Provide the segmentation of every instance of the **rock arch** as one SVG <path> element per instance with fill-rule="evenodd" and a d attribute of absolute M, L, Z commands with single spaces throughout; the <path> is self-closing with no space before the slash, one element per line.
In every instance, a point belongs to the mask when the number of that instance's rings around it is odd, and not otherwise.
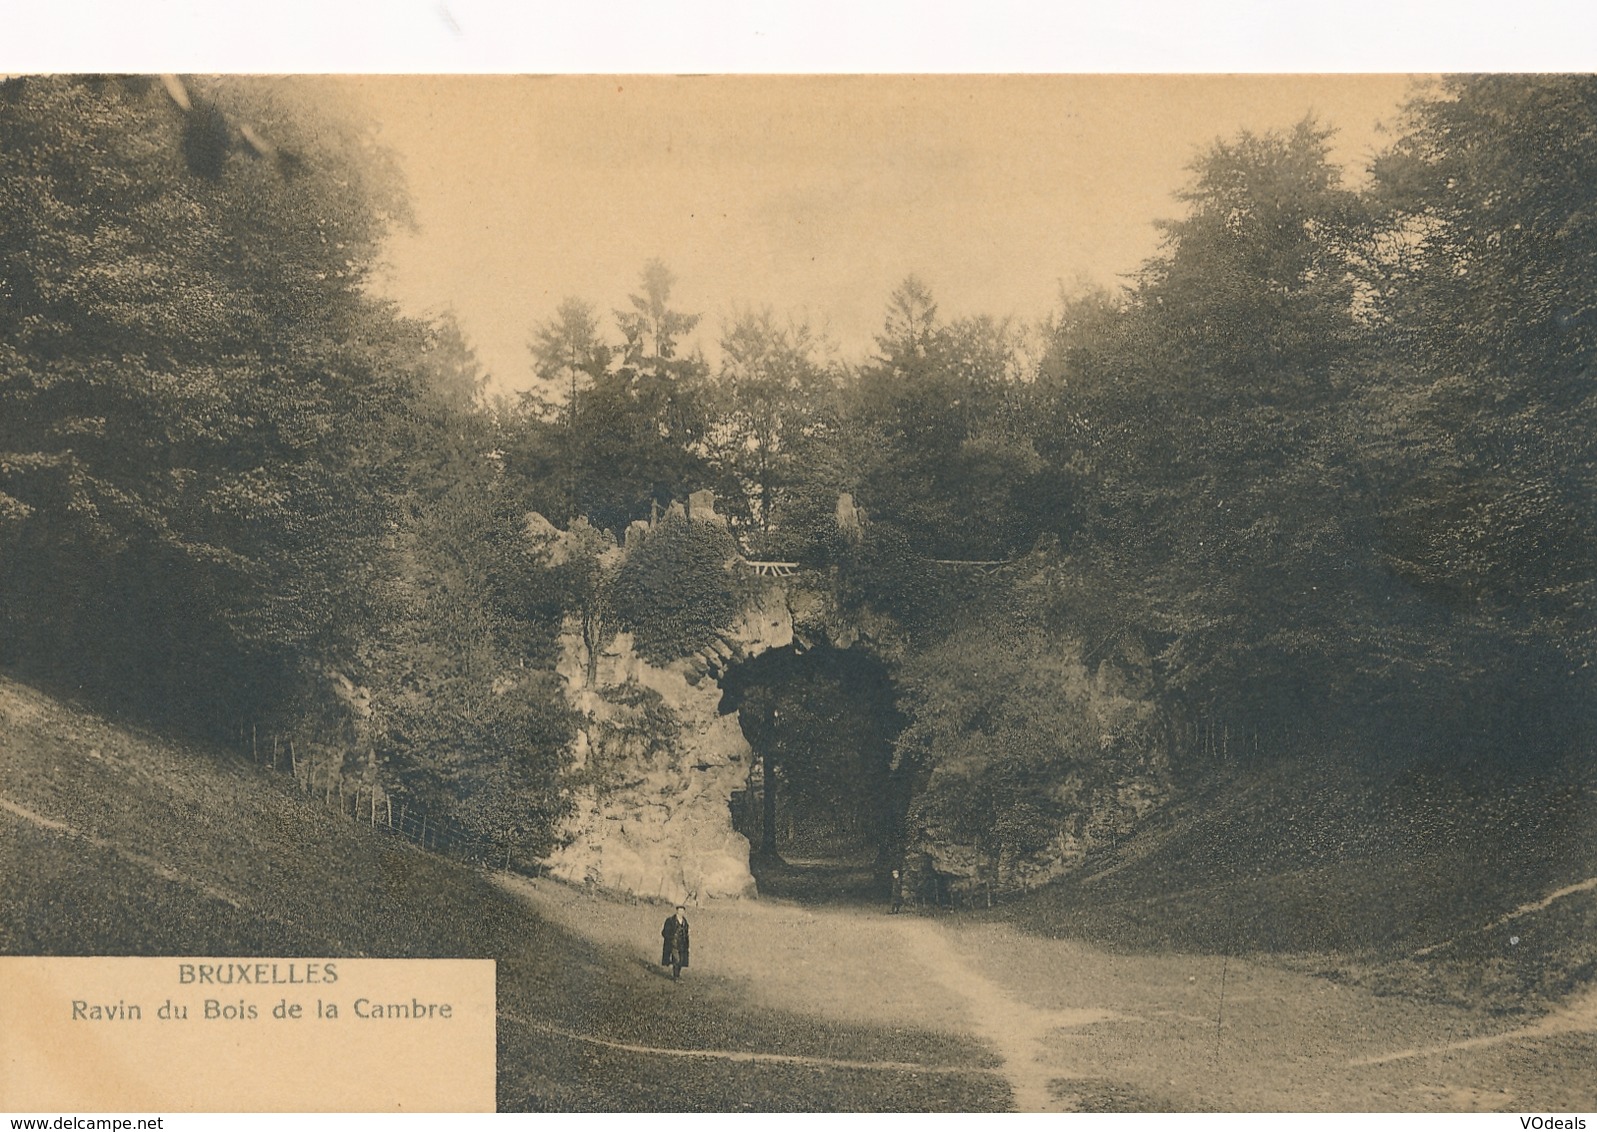
<path fill-rule="evenodd" d="M 756 894 L 748 840 L 733 830 L 730 802 L 734 793 L 746 788 L 754 756 L 734 713 L 723 715 L 720 678 L 735 665 L 775 649 L 822 640 L 838 648 L 896 638 L 893 625 L 840 616 L 828 577 L 819 572 L 759 576 L 744 570 L 742 605 L 732 624 L 697 653 L 663 664 L 652 663 L 638 654 L 630 634 L 619 631 L 590 656 L 579 626 L 569 623 L 561 637 L 558 667 L 567 701 L 581 719 L 573 750 L 573 811 L 562 829 L 562 845 L 544 861 L 549 876 L 643 897 L 695 903 L 711 897 L 748 897 Z M 699 493 L 686 513 L 692 521 L 720 522 L 706 493 Z M 529 520 L 529 529 L 548 536 L 554 529 Z M 629 531 L 629 545 L 644 532 Z M 624 546 L 608 553 L 624 556 Z"/>

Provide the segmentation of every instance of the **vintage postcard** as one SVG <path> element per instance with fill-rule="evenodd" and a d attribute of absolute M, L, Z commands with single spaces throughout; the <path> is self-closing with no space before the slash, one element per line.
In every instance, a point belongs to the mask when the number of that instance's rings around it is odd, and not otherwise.
<path fill-rule="evenodd" d="M 1597 80 L 1588 75 L 271 75 L 18 73 L 0 84 L 0 1108 L 12 1112 L 1511 1112 L 1574 1120 L 1596 1108 L 1597 611 Z"/>

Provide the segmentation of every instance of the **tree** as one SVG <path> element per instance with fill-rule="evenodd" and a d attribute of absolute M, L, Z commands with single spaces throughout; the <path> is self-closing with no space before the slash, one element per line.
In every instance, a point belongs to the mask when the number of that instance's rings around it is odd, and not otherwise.
<path fill-rule="evenodd" d="M 397 804 L 427 811 L 435 823 L 448 817 L 499 853 L 541 854 L 550 847 L 557 822 L 566 812 L 566 750 L 573 721 L 554 670 L 563 618 L 576 601 L 566 576 L 550 566 L 553 546 L 528 525 L 525 485 L 505 474 L 497 455 L 502 447 L 500 414 L 475 396 L 483 383 L 479 365 L 457 327 L 446 319 L 420 333 L 410 349 L 426 381 L 403 424 L 404 476 L 371 621 L 362 626 L 358 660 L 350 672 L 370 696 L 370 716 L 364 728 L 373 773 Z"/>
<path fill-rule="evenodd" d="M 603 369 L 587 308 L 568 302 L 554 321 L 539 329 L 534 352 L 550 347 L 545 366 L 576 380 L 575 397 L 560 414 L 526 404 L 505 447 L 509 473 L 528 484 L 535 506 L 549 515 L 579 515 L 612 532 L 711 482 L 712 473 L 702 451 L 707 423 L 704 390 L 707 367 L 700 356 L 677 357 L 677 341 L 699 321 L 668 306 L 673 276 L 656 260 L 644 272 L 642 291 L 631 296 L 633 311 L 616 311 L 626 342 L 619 352 L 619 364 Z"/>
<path fill-rule="evenodd" d="M 382 624 L 372 626 L 359 674 L 372 696 L 372 744 L 386 790 L 440 817 L 451 814 L 466 828 L 497 845 L 537 854 L 546 852 L 568 803 L 562 792 L 572 720 L 555 673 L 556 639 L 570 597 L 547 566 L 547 548 L 528 536 L 522 502 L 481 453 L 464 449 L 439 481 L 421 483 L 398 536 L 397 570 Z M 480 442 L 491 443 L 491 431 L 481 430 Z"/>
<path fill-rule="evenodd" d="M 1367 240 L 1368 224 L 1359 195 L 1340 186 L 1340 171 L 1328 160 L 1328 143 L 1333 131 L 1307 118 L 1286 133 L 1242 134 L 1233 142 L 1219 141 L 1193 165 L 1194 180 L 1177 196 L 1189 206 L 1185 218 L 1164 222 L 1164 251 L 1143 267 L 1140 305 L 1155 312 L 1161 342 L 1185 381 L 1220 403 L 1246 401 L 1294 405 L 1327 395 L 1338 365 L 1359 339 L 1353 315 L 1355 259 Z"/>
<path fill-rule="evenodd" d="M 1597 150 L 1587 142 L 1597 124 L 1597 84 L 1583 77 L 1453 79 L 1409 105 L 1409 131 L 1377 167 L 1380 200 L 1392 211 L 1389 223 L 1415 235 L 1400 261 L 1383 309 L 1422 398 L 1409 397 L 1403 424 L 1429 441 L 1430 473 L 1453 470 L 1446 494 L 1430 492 L 1430 521 L 1411 508 L 1410 519 L 1425 523 L 1415 558 L 1440 566 L 1457 596 L 1492 615 L 1565 642 L 1571 659 L 1584 662 L 1597 644 L 1586 609 L 1597 595 L 1589 567 L 1596 546 L 1586 519 L 1597 499 L 1597 393 L 1590 376 L 1597 361 L 1597 309 L 1591 297 L 1597 241 L 1596 197 L 1588 177 L 1597 170 Z"/>
<path fill-rule="evenodd" d="M 568 297 L 558 306 L 555 316 L 536 327 L 529 348 L 533 354 L 535 375 L 554 390 L 564 395 L 568 409 L 576 404 L 579 390 L 592 385 L 610 366 L 611 350 L 602 340 L 592 305 L 578 298 Z"/>
<path fill-rule="evenodd" d="M 602 342 L 592 305 L 570 296 L 561 303 L 555 316 L 536 328 L 530 347 L 534 358 L 534 371 L 539 380 L 565 400 L 553 416 L 563 425 L 563 434 L 558 434 L 558 444 L 563 449 L 558 458 L 564 463 L 566 500 L 562 512 L 574 518 L 578 513 L 579 481 L 579 450 L 583 442 L 580 414 L 583 392 L 592 389 L 605 375 L 611 361 L 611 349 Z M 554 441 L 557 434 L 550 430 L 545 433 L 545 440 Z"/>
<path fill-rule="evenodd" d="M 616 310 L 615 316 L 624 338 L 622 353 L 624 363 L 637 367 L 655 366 L 675 358 L 679 340 L 697 326 L 701 316 L 673 310 L 668 303 L 677 278 L 660 259 L 650 259 L 642 270 L 641 291 L 629 296 L 630 310 Z"/>
<path fill-rule="evenodd" d="M 363 291 L 379 242 L 404 209 L 391 166 L 354 127 L 324 115 L 290 83 L 195 79 L 177 97 L 148 79 L 28 78 L 0 84 L 0 210 L 7 226 L 0 253 L 0 509 L 8 518 L 0 559 L 7 643 L 14 658 L 219 727 L 249 715 L 296 684 L 306 658 L 348 656 L 381 562 L 401 460 L 396 429 L 419 390 L 408 325 Z"/>
<path fill-rule="evenodd" d="M 318 739 L 335 778 L 350 772 L 535 849 L 546 847 L 563 805 L 559 789 L 569 718 L 550 670 L 562 603 L 541 588 L 522 529 L 526 500 L 500 471 L 498 420 L 478 403 L 483 376 L 453 320 L 410 320 L 366 292 L 370 269 L 390 224 L 405 217 L 396 174 L 360 127 L 325 114 L 297 83 L 259 81 L 24 78 L 0 84 L 0 216 L 0 497 L 0 648 L 35 676 L 62 678 L 155 722 L 223 734 L 257 722 Z M 360 685 L 371 704 L 357 727 L 333 690 Z"/>
<path fill-rule="evenodd" d="M 880 436 L 860 473 L 860 492 L 875 516 L 899 526 L 918 551 L 932 558 L 996 560 L 1027 549 L 1036 538 L 1035 511 L 1051 509 L 1051 501 L 1039 497 L 1034 478 L 1042 469 L 1033 444 L 1027 367 L 1021 362 L 1018 333 L 1010 321 L 981 316 L 938 322 L 936 301 L 913 275 L 890 296 L 879 360 L 861 370 L 852 390 L 851 412 Z"/>
<path fill-rule="evenodd" d="M 732 482 L 740 488 L 733 504 L 737 519 L 757 538 L 769 532 L 780 498 L 793 481 L 795 449 L 822 420 L 822 405 L 831 391 L 831 376 L 817 356 L 825 345 L 806 322 L 779 323 L 770 309 L 744 312 L 722 333 L 722 364 L 708 392 L 711 422 L 707 431 L 707 450 L 719 483 Z"/>
<path fill-rule="evenodd" d="M 890 366 L 913 367 L 916 359 L 924 358 L 937 326 L 938 306 L 930 290 L 918 276 L 911 274 L 905 278 L 889 297 L 882 333 L 877 339 L 882 362 Z"/>
<path fill-rule="evenodd" d="M 1390 235 L 1374 281 L 1379 288 L 1377 311 L 1392 363 L 1376 410 L 1399 442 L 1380 446 L 1383 552 L 1391 570 L 1447 616 L 1449 631 L 1435 640 L 1466 657 L 1458 677 L 1481 691 L 1472 702 L 1516 705 L 1470 724 L 1476 735 L 1512 734 L 1517 748 L 1567 744 L 1563 728 L 1550 724 L 1593 702 L 1588 666 L 1597 652 L 1597 628 L 1591 615 L 1597 587 L 1591 568 L 1597 545 L 1589 518 L 1597 504 L 1597 390 L 1590 377 L 1597 359 L 1597 188 L 1597 83 L 1585 76 L 1484 76 L 1448 79 L 1419 93 L 1406 110 L 1405 132 L 1376 165 L 1373 197 Z"/>
<path fill-rule="evenodd" d="M 592 526 L 582 517 L 572 522 L 565 536 L 566 548 L 563 555 L 548 564 L 555 589 L 561 596 L 561 609 L 575 614 L 583 644 L 586 679 L 591 686 L 596 680 L 599 654 L 617 629 L 612 592 L 615 575 L 616 543 L 606 532 Z"/>
<path fill-rule="evenodd" d="M 1334 716 L 1336 705 L 1379 696 L 1382 683 L 1360 649 L 1369 619 L 1389 591 L 1371 554 L 1369 487 L 1360 455 L 1364 424 L 1351 397 L 1367 369 L 1354 272 L 1367 248 L 1369 227 L 1357 195 L 1343 189 L 1326 153 L 1329 131 L 1308 120 L 1291 130 L 1218 143 L 1194 164 L 1185 217 L 1165 224 L 1166 242 L 1123 307 L 1097 300 L 1066 312 L 1043 370 L 1065 409 L 1054 416 L 1076 441 L 1050 454 L 1077 464 L 1089 489 L 1084 524 L 1071 545 L 1125 622 L 1156 646 L 1167 704 L 1179 714 L 1224 715 L 1239 732 Z"/>
<path fill-rule="evenodd" d="M 988 616 L 963 625 L 941 642 L 920 651 L 900 673 L 899 681 L 910 722 L 898 742 L 898 758 L 916 769 L 922 781 L 908 816 L 915 830 L 937 842 L 974 845 L 1002 880 L 1025 859 L 1072 835 L 1101 792 L 1124 770 L 1122 762 L 1138 752 L 1104 742 L 1086 701 L 1087 673 L 1065 644 L 1019 619 Z"/>
<path fill-rule="evenodd" d="M 670 513 L 629 547 L 609 586 L 610 601 L 619 625 L 632 631 L 639 655 L 661 665 L 706 647 L 733 621 L 739 607 L 728 567 L 738 551 L 724 524 L 694 520 Z"/>

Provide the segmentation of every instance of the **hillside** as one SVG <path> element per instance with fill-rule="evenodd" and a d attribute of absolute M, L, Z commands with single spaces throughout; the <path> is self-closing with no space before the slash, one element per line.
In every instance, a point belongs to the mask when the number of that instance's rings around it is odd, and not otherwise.
<path fill-rule="evenodd" d="M 294 790 L 291 780 L 215 750 L 173 745 L 0 677 L 0 952 L 11 954 L 488 957 L 498 960 L 500 1110 L 988 1109 L 1007 1105 L 1005 1086 L 988 1071 L 919 1073 L 915 1067 L 991 1063 L 975 1042 L 934 1032 L 822 1023 L 793 1013 L 751 1008 L 731 982 L 697 977 L 676 988 L 621 949 L 597 946 L 541 919 L 482 874 L 321 808 Z M 716 1057 L 662 1056 L 628 1047 L 720 1050 Z M 737 1051 L 752 1051 L 765 1060 L 738 1060 Z"/>
<path fill-rule="evenodd" d="M 1353 770 L 1307 759 L 1237 768 L 1196 790 L 1123 841 L 1093 856 L 1079 874 L 1004 908 L 996 915 L 1031 933 L 1080 939 L 1121 951 L 1177 950 L 1205 954 L 1250 955 L 1375 991 L 1511 1014 L 1540 1014 L 1597 979 L 1597 775 L 1589 765 L 1367 766 Z"/>
<path fill-rule="evenodd" d="M 499 1107 L 503 1110 L 749 1110 L 1442 1111 L 1588 1108 L 1597 1013 L 1592 984 L 1596 900 L 1592 782 L 1553 768 L 1456 772 L 1412 768 L 1352 776 L 1306 765 L 1244 769 L 1191 795 L 1139 834 L 1091 860 L 1082 876 L 990 911 L 893 916 L 871 902 L 717 901 L 695 910 L 694 967 L 675 985 L 652 965 L 660 907 L 463 866 L 315 805 L 282 776 L 225 753 L 168 742 L 0 678 L 0 950 L 7 953 L 494 957 L 499 973 Z"/>

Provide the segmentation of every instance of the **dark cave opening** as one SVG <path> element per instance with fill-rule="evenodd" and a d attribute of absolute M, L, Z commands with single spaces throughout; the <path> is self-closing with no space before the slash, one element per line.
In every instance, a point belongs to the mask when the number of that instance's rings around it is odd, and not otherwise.
<path fill-rule="evenodd" d="M 738 666 L 722 677 L 722 713 L 737 712 L 740 726 L 756 755 L 747 788 L 732 797 L 732 823 L 754 846 L 751 864 L 761 894 L 829 902 L 885 899 L 890 871 L 901 853 L 909 783 L 893 766 L 894 742 L 904 725 L 889 672 L 880 659 L 866 650 L 794 646 L 769 651 Z"/>

